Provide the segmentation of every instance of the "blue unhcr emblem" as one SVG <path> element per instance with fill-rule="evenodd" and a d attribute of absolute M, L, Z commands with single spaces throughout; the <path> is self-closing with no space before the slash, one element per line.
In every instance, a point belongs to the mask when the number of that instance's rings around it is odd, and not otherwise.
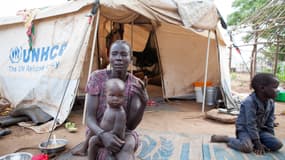
<path fill-rule="evenodd" d="M 11 63 L 13 64 L 22 62 L 25 63 L 37 63 L 49 61 L 53 61 L 57 59 L 57 57 L 61 57 L 63 54 L 67 46 L 67 42 L 66 42 L 62 44 L 57 44 L 50 46 L 44 46 L 39 48 L 25 49 L 21 48 L 23 47 L 15 47 L 10 49 L 10 53 L 9 58 Z"/>
<path fill-rule="evenodd" d="M 9 58 L 11 63 L 19 63 L 21 61 L 22 57 L 22 48 L 20 47 L 14 47 L 16 48 L 11 48 Z"/>

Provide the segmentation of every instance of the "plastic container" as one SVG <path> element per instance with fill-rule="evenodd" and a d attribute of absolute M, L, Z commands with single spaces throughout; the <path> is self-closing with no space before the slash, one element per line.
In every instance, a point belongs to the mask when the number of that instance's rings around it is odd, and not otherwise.
<path fill-rule="evenodd" d="M 197 104 L 198 103 L 202 103 L 203 99 L 203 94 L 202 87 L 194 87 L 196 99 Z"/>
<path fill-rule="evenodd" d="M 31 160 L 32 158 L 32 154 L 31 154 L 27 152 L 15 152 L 17 153 L 13 153 L 6 155 L 0 157 L 0 160 Z"/>
<path fill-rule="evenodd" d="M 217 87 L 207 87 L 206 92 L 207 93 L 206 96 L 206 101 L 207 105 L 214 105 L 216 104 L 217 94 Z"/>
<path fill-rule="evenodd" d="M 202 82 L 198 81 L 200 82 L 195 82 L 193 83 L 194 87 L 204 87 L 204 82 Z M 206 84 L 206 86 L 211 86 L 214 84 L 210 81 L 207 81 Z"/>
<path fill-rule="evenodd" d="M 204 82 L 202 82 L 198 81 L 200 82 L 195 82 L 193 83 L 194 87 L 195 94 L 196 98 L 196 102 L 198 103 L 202 103 L 203 101 L 203 92 Z M 207 88 L 211 86 L 212 86 L 212 82 L 208 81 L 207 82 L 206 84 Z"/>
<path fill-rule="evenodd" d="M 285 92 L 280 92 L 282 91 L 278 92 L 277 97 L 275 99 L 276 101 L 285 102 Z"/>

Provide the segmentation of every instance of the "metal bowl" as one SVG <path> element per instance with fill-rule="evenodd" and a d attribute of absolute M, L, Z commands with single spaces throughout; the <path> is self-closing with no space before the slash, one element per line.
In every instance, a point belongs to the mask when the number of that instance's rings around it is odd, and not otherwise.
<path fill-rule="evenodd" d="M 39 144 L 39 148 L 42 152 L 47 154 L 56 153 L 64 150 L 66 145 L 67 145 L 68 141 L 64 139 L 51 139 L 51 140 L 43 142 Z"/>
<path fill-rule="evenodd" d="M 6 155 L 0 157 L 0 160 L 31 160 L 32 158 L 32 154 L 31 154 L 27 152 L 16 152 L 18 153 L 14 153 Z"/>

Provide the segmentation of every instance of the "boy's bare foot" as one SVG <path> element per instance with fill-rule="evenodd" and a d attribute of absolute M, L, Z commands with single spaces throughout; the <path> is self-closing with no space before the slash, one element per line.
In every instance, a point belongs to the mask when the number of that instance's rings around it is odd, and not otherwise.
<path fill-rule="evenodd" d="M 224 143 L 228 142 L 229 138 L 228 136 L 224 135 L 212 135 L 211 138 L 210 142 L 211 140 L 211 142 Z"/>
<path fill-rule="evenodd" d="M 84 147 L 84 144 L 80 144 L 71 149 L 71 151 L 72 155 L 81 156 L 87 156 L 87 149 L 88 148 Z"/>

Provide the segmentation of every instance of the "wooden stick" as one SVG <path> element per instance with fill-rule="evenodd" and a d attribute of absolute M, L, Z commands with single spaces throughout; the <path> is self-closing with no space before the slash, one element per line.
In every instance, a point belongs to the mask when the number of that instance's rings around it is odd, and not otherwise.
<path fill-rule="evenodd" d="M 207 42 L 208 46 L 207 44 L 206 59 L 205 71 L 204 80 L 204 86 L 203 90 L 204 88 L 203 93 L 204 91 L 203 96 L 202 111 L 204 114 L 205 102 L 206 94 L 206 90 L 208 71 L 208 61 L 209 57 L 210 43 L 210 35 L 211 31 L 209 29 L 208 34 L 208 44 Z"/>
<path fill-rule="evenodd" d="M 100 8 L 98 6 L 98 10 L 96 16 L 96 22 L 94 34 L 92 47 L 90 60 L 88 74 L 88 76 L 89 78 L 92 71 L 92 67 L 94 58 L 95 46 L 96 48 L 97 35 L 99 23 L 100 12 Z M 84 105 L 83 115 L 82 124 L 85 124 L 86 113 L 87 99 L 87 95 L 89 94 L 85 94 L 85 98 Z"/>
<path fill-rule="evenodd" d="M 277 43 L 275 44 L 279 43 L 279 45 L 281 45 L 285 45 L 285 43 L 282 43 L 280 44 L 280 42 L 285 42 L 285 41 L 272 41 L 270 42 L 260 42 L 245 44 L 237 45 L 235 46 L 241 47 L 250 46 L 258 44 L 274 44 Z"/>

